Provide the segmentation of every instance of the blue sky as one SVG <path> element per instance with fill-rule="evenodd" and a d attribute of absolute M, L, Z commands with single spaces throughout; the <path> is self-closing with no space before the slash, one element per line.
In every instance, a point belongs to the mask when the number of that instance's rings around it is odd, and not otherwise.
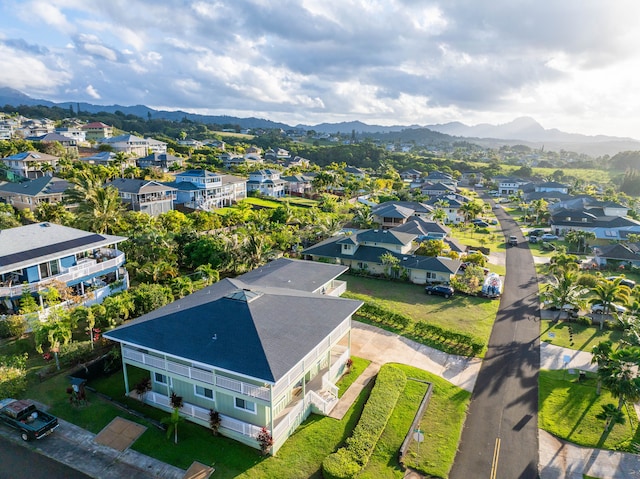
<path fill-rule="evenodd" d="M 257 116 L 293 125 L 357 120 L 384 125 L 434 124 L 458 120 L 467 124 L 508 122 L 519 116 L 532 116 L 545 127 L 580 133 L 640 137 L 640 90 L 637 86 L 640 69 L 640 3 L 636 0 L 599 1 L 585 0 L 495 0 L 483 2 L 468 0 L 278 0 L 109 0 L 96 3 L 84 0 L 0 0 L 0 86 L 15 88 L 31 96 L 56 101 L 85 101 L 98 104 L 145 105 L 156 108 L 245 117 Z"/>

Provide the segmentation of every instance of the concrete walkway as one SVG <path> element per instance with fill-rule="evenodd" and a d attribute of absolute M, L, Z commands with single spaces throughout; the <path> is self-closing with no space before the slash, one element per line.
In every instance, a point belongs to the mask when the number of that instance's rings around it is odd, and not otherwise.
<path fill-rule="evenodd" d="M 108 479 L 134 478 L 139 479 L 181 479 L 185 477 L 185 471 L 150 457 L 129 449 L 123 452 L 98 444 L 94 440 L 96 435 L 59 418 L 59 426 L 53 434 L 43 440 L 31 442 L 25 444 L 14 430 L 4 427 L 0 428 L 0 436 L 15 443 L 20 443 L 36 452 L 44 455 L 95 478 Z"/>
<path fill-rule="evenodd" d="M 450 355 L 399 336 L 376 327 L 353 321 L 351 341 L 352 355 L 373 361 L 360 377 L 343 395 L 330 417 L 341 419 L 353 403 L 363 388 L 379 370 L 381 365 L 390 362 L 394 362 L 411 365 L 433 373 L 468 391 L 472 391 L 481 363 L 479 359 L 472 359 Z M 540 429 L 539 434 L 539 465 L 540 479 L 582 479 L 584 474 L 601 479 L 640 479 L 640 455 L 580 447 L 559 439 Z M 567 369 L 597 372 L 597 366 L 591 363 L 591 353 L 574 350 L 540 342 L 541 368 L 550 370 Z"/>

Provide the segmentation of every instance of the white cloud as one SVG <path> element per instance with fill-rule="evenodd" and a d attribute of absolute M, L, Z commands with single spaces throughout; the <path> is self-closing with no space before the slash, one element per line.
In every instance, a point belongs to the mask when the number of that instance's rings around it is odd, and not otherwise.
<path fill-rule="evenodd" d="M 69 72 L 62 70 L 57 70 L 46 64 L 42 59 L 25 55 L 23 51 L 17 51 L 8 47 L 0 42 L 0 85 L 7 86 L 26 92 L 47 93 L 51 94 L 58 88 L 63 86 L 71 80 L 72 76 Z"/>
<path fill-rule="evenodd" d="M 85 89 L 85 92 L 91 97 L 95 99 L 101 99 L 101 97 L 99 93 L 97 91 L 92 85 L 88 85 Z"/>

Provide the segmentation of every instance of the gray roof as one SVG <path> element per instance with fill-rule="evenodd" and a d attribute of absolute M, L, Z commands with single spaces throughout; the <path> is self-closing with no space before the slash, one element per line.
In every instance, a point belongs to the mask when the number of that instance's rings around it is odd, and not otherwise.
<path fill-rule="evenodd" d="M 30 196 L 48 195 L 62 193 L 72 185 L 66 180 L 55 177 L 47 176 L 42 177 L 21 183 L 7 183 L 0 185 L 0 191 L 4 192 L 20 194 Z"/>
<path fill-rule="evenodd" d="M 410 217 L 414 214 L 414 210 L 400 205 L 394 204 L 387 204 L 375 209 L 376 210 L 372 213 L 379 217 L 396 218 L 400 218 L 405 219 Z"/>
<path fill-rule="evenodd" d="M 355 241 L 359 243 L 364 242 L 372 243 L 389 244 L 403 245 L 410 244 L 415 239 L 416 235 L 402 232 L 397 232 L 393 230 L 369 229 L 357 233 Z"/>
<path fill-rule="evenodd" d="M 401 261 L 401 265 L 406 268 L 455 274 L 458 270 L 461 263 L 461 260 L 451 260 L 444 258 L 405 254 L 397 253 L 382 247 L 359 245 L 353 255 L 343 254 L 339 243 L 337 237 L 333 237 L 306 249 L 302 253 L 309 255 L 328 258 L 341 258 L 373 263 L 381 264 L 380 257 L 386 253 L 390 253 Z"/>
<path fill-rule="evenodd" d="M 336 278 L 348 270 L 346 266 L 285 258 L 279 258 L 249 272 L 242 275 L 242 281 L 255 287 L 268 286 L 286 288 L 309 292 L 316 292 L 326 283 Z"/>
<path fill-rule="evenodd" d="M 415 217 L 401 225 L 390 229 L 395 232 L 402 232 L 419 236 L 426 236 L 430 233 L 437 233 L 447 235 L 451 232 L 450 228 L 432 221 L 426 221 L 419 217 Z"/>
<path fill-rule="evenodd" d="M 377 211 L 378 209 L 383 208 L 390 205 L 394 205 L 399 206 L 410 209 L 417 213 L 431 213 L 433 210 L 433 208 L 424 203 L 419 202 L 415 201 L 389 201 L 380 204 L 372 208 L 372 214 L 378 214 Z"/>
<path fill-rule="evenodd" d="M 332 331 L 361 306 L 363 302 L 282 288 L 254 287 L 240 279 L 225 279 L 105 334 L 108 338 L 243 375 L 273 384 L 283 377 L 312 350 L 321 344 Z"/>
<path fill-rule="evenodd" d="M 111 185 L 118 189 L 118 191 L 123 192 L 138 194 L 169 191 L 170 190 L 174 190 L 175 188 L 162 183 L 150 180 L 144 180 L 124 178 L 116 178 L 108 184 Z"/>
<path fill-rule="evenodd" d="M 0 230 L 0 273 L 4 273 L 34 265 L 50 260 L 68 256 L 76 253 L 117 243 L 127 239 L 124 237 L 92 233 L 52 223 L 38 223 L 9 229 Z"/>

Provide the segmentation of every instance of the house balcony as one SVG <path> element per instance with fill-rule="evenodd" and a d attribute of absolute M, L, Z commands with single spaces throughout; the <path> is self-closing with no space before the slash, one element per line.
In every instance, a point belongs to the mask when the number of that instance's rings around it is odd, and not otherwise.
<path fill-rule="evenodd" d="M 226 429 L 250 438 L 255 439 L 260 431 L 261 427 L 221 414 L 220 415 L 221 422 L 220 425 L 221 429 Z M 183 402 L 183 406 L 180 410 L 181 415 L 192 421 L 207 427 L 209 424 L 209 409 L 198 406 L 187 402 Z M 143 402 L 169 411 L 173 410 L 172 409 L 169 396 L 152 391 L 145 393 Z M 136 392 L 132 391 L 128 395 L 135 399 L 140 399 Z"/>
<path fill-rule="evenodd" d="M 166 371 L 173 375 L 196 380 L 208 384 L 224 389 L 266 401 L 270 401 L 270 389 L 265 387 L 214 374 L 213 372 L 184 365 L 162 357 L 154 356 L 142 352 L 126 346 L 122 346 L 122 353 L 123 357 L 128 363 L 144 368 L 151 367 L 155 369 Z"/>
<path fill-rule="evenodd" d="M 13 286 L 9 284 L 3 285 L 0 284 L 0 297 L 16 297 L 21 296 L 25 293 L 35 293 L 44 289 L 53 281 L 59 281 L 67 284 L 79 279 L 98 276 L 103 272 L 120 267 L 125 263 L 125 254 L 121 251 L 106 249 L 102 249 L 99 254 L 92 258 L 83 258 L 78 260 L 77 264 L 68 268 L 63 268 L 61 274 L 48 277 L 39 281 L 26 284 L 18 284 Z"/>
<path fill-rule="evenodd" d="M 329 286 L 323 294 L 336 297 L 340 297 L 347 289 L 347 284 L 345 281 L 333 280 Z"/>

